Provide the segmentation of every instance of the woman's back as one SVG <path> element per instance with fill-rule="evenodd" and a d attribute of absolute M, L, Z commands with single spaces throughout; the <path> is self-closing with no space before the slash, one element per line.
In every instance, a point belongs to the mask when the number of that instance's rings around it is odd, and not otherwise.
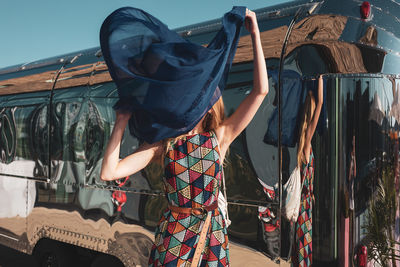
<path fill-rule="evenodd" d="M 218 200 L 218 192 L 221 176 L 220 158 L 218 145 L 215 134 L 211 132 L 206 132 L 198 134 L 189 135 L 177 140 L 177 142 L 171 146 L 165 157 L 165 178 L 164 182 L 168 200 L 171 205 L 183 207 L 193 207 L 208 206 Z"/>
<path fill-rule="evenodd" d="M 170 206 L 189 208 L 209 207 L 218 203 L 218 198 L 221 175 L 219 148 L 215 133 L 211 132 L 205 132 L 185 136 L 177 140 L 166 153 L 165 160 L 165 169 L 164 186 L 170 207 L 164 212 L 156 231 L 155 245 L 152 250 L 149 264 L 156 266 L 161 265 L 180 266 L 187 261 L 191 261 L 199 241 L 199 237 L 206 214 L 197 214 L 175 212 Z M 229 264 L 228 238 L 224 220 L 218 208 L 211 211 L 211 220 L 206 239 L 204 253 L 201 260 L 209 265 L 221 263 L 224 267 Z"/>

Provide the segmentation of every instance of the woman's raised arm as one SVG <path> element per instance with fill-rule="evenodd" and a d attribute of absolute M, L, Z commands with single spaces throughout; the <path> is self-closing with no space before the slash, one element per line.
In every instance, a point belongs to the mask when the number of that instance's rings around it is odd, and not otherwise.
<path fill-rule="evenodd" d="M 125 129 L 131 115 L 130 113 L 116 112 L 116 122 L 113 131 L 111 135 L 104 155 L 100 177 L 102 180 L 109 181 L 119 179 L 130 175 L 139 171 L 147 166 L 152 161 L 155 156 L 160 154 L 162 150 L 162 141 L 152 144 L 148 144 L 146 143 L 142 145 L 133 153 L 120 161 L 119 158 L 121 140 Z"/>
<path fill-rule="evenodd" d="M 268 78 L 264 54 L 262 47 L 259 29 L 255 13 L 247 9 L 245 21 L 245 27 L 250 32 L 252 41 L 254 62 L 253 79 L 253 88 L 249 95 L 242 102 L 237 109 L 216 131 L 218 137 L 221 144 L 221 149 L 226 150 L 234 139 L 245 129 L 252 119 L 263 101 L 269 90 L 268 82 Z"/>
<path fill-rule="evenodd" d="M 309 147 L 311 146 L 311 141 L 317 126 L 321 111 L 323 102 L 323 79 L 321 74 L 318 79 L 318 94 L 316 106 L 313 116 L 309 125 L 306 131 L 306 135 L 304 148 L 308 151 L 309 151 Z"/>

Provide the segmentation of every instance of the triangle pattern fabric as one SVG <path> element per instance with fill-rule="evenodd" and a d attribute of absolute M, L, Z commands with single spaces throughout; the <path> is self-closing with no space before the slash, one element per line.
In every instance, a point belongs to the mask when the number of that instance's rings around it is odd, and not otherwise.
<path fill-rule="evenodd" d="M 187 141 L 191 143 L 199 146 L 201 145 L 200 140 L 200 135 L 195 135 L 189 139 L 189 140 Z"/>
<path fill-rule="evenodd" d="M 185 171 L 177 175 L 177 179 L 178 178 L 187 184 L 191 183 L 190 182 L 189 170 L 185 170 Z"/>
<path fill-rule="evenodd" d="M 201 163 L 202 163 L 202 170 L 206 171 L 212 166 L 215 164 L 214 162 L 209 160 L 205 160 L 203 159 Z"/>
<path fill-rule="evenodd" d="M 180 163 L 175 163 L 174 166 L 175 174 L 180 174 L 186 171 L 187 169 L 187 167 L 185 167 L 179 164 Z"/>
<path fill-rule="evenodd" d="M 184 158 L 183 158 L 176 160 L 176 163 L 180 164 L 182 167 L 187 168 L 188 168 L 188 161 L 186 157 Z"/>
<path fill-rule="evenodd" d="M 220 258 L 217 258 L 213 252 L 212 248 L 209 252 L 208 259 L 211 261 L 216 261 Z"/>
<path fill-rule="evenodd" d="M 176 161 L 182 159 L 183 159 L 187 156 L 185 154 L 179 151 L 175 151 L 174 160 Z"/>
<path fill-rule="evenodd" d="M 202 159 L 188 155 L 187 158 L 188 156 L 188 167 L 191 169 L 193 165 L 194 165 L 200 161 Z"/>
<path fill-rule="evenodd" d="M 202 148 L 203 147 L 199 146 L 197 148 L 190 153 L 189 154 L 190 156 L 201 159 L 202 158 L 201 154 L 202 156 L 201 150 L 202 152 Z"/>
<path fill-rule="evenodd" d="M 296 240 L 295 247 L 295 256 L 292 257 L 292 261 L 294 266 L 305 266 L 307 267 L 312 265 L 312 202 L 313 194 L 312 196 L 313 189 L 312 191 L 314 176 L 314 159 L 313 154 L 311 151 L 310 160 L 308 166 L 306 164 L 302 164 L 302 180 L 304 180 L 303 185 L 300 204 L 299 215 L 295 225 Z"/>
<path fill-rule="evenodd" d="M 209 152 L 205 155 L 204 155 L 203 159 L 213 161 L 215 161 L 214 154 L 213 150 L 209 150 L 211 151 Z"/>
<path fill-rule="evenodd" d="M 186 230 L 190 225 L 191 218 L 189 215 L 188 217 L 180 219 L 179 222 Z"/>
<path fill-rule="evenodd" d="M 175 238 L 181 243 L 183 243 L 186 231 L 184 230 L 182 231 L 181 231 L 177 233 L 174 234 Z"/>
<path fill-rule="evenodd" d="M 202 193 L 203 191 L 203 189 L 195 187 L 194 185 L 192 188 L 193 190 L 193 194 L 194 192 L 193 196 L 195 197 Z"/>
<path fill-rule="evenodd" d="M 198 194 L 193 200 L 197 203 L 202 204 L 203 202 L 203 192 L 202 192 Z"/>
<path fill-rule="evenodd" d="M 211 154 L 209 153 L 213 150 L 212 149 L 205 147 L 201 147 L 201 158 L 204 159 L 206 158 L 208 154 Z"/>
<path fill-rule="evenodd" d="M 199 160 L 201 161 L 199 161 L 191 167 L 191 171 L 192 170 L 201 174 L 202 172 L 203 174 L 203 166 L 202 162 L 204 161 Z"/>
<path fill-rule="evenodd" d="M 191 169 L 189 171 L 189 176 L 191 179 L 191 183 L 192 183 L 200 177 L 202 176 L 202 174 Z"/>
<path fill-rule="evenodd" d="M 181 207 L 190 207 L 202 205 L 210 205 L 216 201 L 219 191 L 220 168 L 219 153 L 214 134 L 207 132 L 188 137 L 184 137 L 172 145 L 165 158 L 165 178 L 163 179 L 165 192 L 170 205 Z M 156 237 L 157 242 L 153 247 L 149 262 L 150 266 L 162 265 L 175 266 L 183 266 L 190 265 L 204 222 L 205 217 L 167 210 L 161 218 Z M 201 265 L 212 266 L 229 266 L 229 250 L 227 233 L 223 217 L 219 212 L 213 211 Z"/>
<path fill-rule="evenodd" d="M 184 196 L 188 198 L 190 198 L 190 190 L 188 186 L 190 185 L 186 182 L 180 179 L 176 179 L 176 187 L 178 191 L 185 189 L 187 190 L 184 192 L 179 192 L 181 193 L 185 193 Z"/>
<path fill-rule="evenodd" d="M 182 244 L 180 254 L 181 254 L 181 258 L 186 258 L 186 256 L 191 249 L 193 249 L 185 244 Z"/>
<path fill-rule="evenodd" d="M 182 245 L 180 244 L 176 246 L 171 248 L 170 250 L 169 248 L 169 252 L 175 256 L 178 257 L 180 256 L 180 252 L 181 248 Z"/>

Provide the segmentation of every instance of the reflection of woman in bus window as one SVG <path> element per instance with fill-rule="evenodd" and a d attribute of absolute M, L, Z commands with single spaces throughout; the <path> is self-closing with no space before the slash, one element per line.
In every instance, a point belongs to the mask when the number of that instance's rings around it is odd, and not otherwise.
<path fill-rule="evenodd" d="M 299 142 L 298 147 L 297 158 L 300 168 L 302 187 L 299 215 L 295 227 L 295 246 L 293 258 L 293 266 L 312 266 L 312 212 L 313 190 L 314 166 L 314 157 L 311 145 L 311 141 L 315 131 L 319 118 L 323 101 L 323 81 L 322 76 L 319 76 L 318 83 L 318 89 L 317 104 L 314 95 L 309 91 L 306 98 L 304 106 L 303 117 L 300 126 Z"/>
<path fill-rule="evenodd" d="M 131 114 L 117 111 L 116 122 L 105 153 L 100 177 L 104 180 L 113 180 L 128 176 L 139 171 L 144 168 L 152 161 L 160 157 L 164 158 L 165 170 L 164 184 L 169 205 L 168 209 L 164 212 L 156 230 L 155 243 L 152 249 L 149 262 L 150 266 L 179 266 L 192 262 L 198 258 L 202 265 L 217 261 L 219 266 L 229 265 L 228 238 L 224 220 L 218 209 L 218 198 L 222 164 L 226 151 L 233 140 L 238 136 L 251 120 L 268 92 L 268 80 L 263 52 L 255 13 L 247 10 L 245 20 L 246 29 L 251 33 L 253 45 L 254 67 L 254 78 L 253 90 L 242 102 L 232 116 L 224 120 L 224 109 L 222 99 L 218 100 L 195 127 L 187 133 L 179 137 L 161 141 L 151 144 L 146 143 L 140 146 L 136 152 L 119 161 L 119 155 L 121 139 Z M 195 256 L 196 248 L 199 248 L 200 256 Z M 201 242 L 202 231 L 204 231 L 205 241 Z"/>

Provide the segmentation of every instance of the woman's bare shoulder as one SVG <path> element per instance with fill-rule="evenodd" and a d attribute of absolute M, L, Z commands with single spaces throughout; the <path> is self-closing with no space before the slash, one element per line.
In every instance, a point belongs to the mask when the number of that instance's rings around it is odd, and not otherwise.
<path fill-rule="evenodd" d="M 213 131 L 215 134 L 217 139 L 220 144 L 224 142 L 224 139 L 225 127 L 223 124 L 219 126 L 215 129 Z"/>
<path fill-rule="evenodd" d="M 150 144 L 146 142 L 142 143 L 135 152 L 142 151 L 150 150 L 154 152 L 156 156 L 162 153 L 164 146 L 164 141 L 162 140 L 151 144 Z"/>

